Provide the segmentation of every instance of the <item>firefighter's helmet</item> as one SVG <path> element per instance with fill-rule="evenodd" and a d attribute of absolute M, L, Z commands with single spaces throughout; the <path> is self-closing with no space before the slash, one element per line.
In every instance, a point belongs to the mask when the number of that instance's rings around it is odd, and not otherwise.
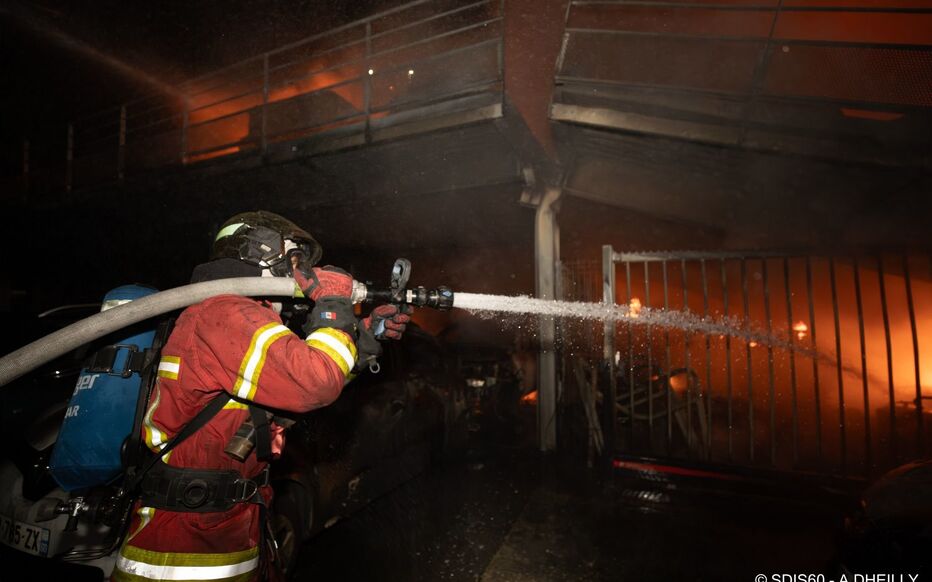
<path fill-rule="evenodd" d="M 298 268 L 307 275 L 311 268 L 319 261 L 322 254 L 321 246 L 310 234 L 282 216 L 266 211 L 254 211 L 237 214 L 226 221 L 219 230 L 214 241 L 210 260 L 227 258 L 239 260 L 262 269 L 268 269 L 274 276 L 289 276 L 293 275 L 292 258 L 297 257 Z"/>

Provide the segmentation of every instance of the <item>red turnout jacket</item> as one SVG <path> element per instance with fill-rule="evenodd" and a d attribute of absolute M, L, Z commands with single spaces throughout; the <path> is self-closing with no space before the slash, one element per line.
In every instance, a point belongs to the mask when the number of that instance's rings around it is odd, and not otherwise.
<path fill-rule="evenodd" d="M 304 340 L 287 329 L 273 309 L 248 298 L 228 295 L 214 297 L 184 310 L 161 353 L 157 382 L 143 422 L 143 438 L 152 451 L 157 452 L 218 394 L 226 391 L 232 398 L 214 418 L 162 458 L 173 467 L 234 470 L 249 478 L 257 475 L 267 466 L 252 454 L 242 463 L 223 453 L 227 443 L 249 414 L 244 401 L 298 413 L 326 406 L 338 397 L 356 361 L 356 348 L 350 335 L 332 328 L 317 329 Z M 111 580 L 149 581 L 154 580 L 258 580 L 260 525 L 259 507 L 253 503 L 238 503 L 229 511 L 210 513 L 183 513 L 137 505 Z M 272 423 L 273 454 L 279 453 L 283 444 L 283 429 Z M 271 488 L 265 486 L 260 493 L 271 502 Z"/>

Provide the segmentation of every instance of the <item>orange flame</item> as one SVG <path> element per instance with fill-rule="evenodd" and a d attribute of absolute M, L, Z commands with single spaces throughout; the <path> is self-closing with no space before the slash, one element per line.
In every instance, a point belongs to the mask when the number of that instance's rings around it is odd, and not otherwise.
<path fill-rule="evenodd" d="M 639 314 L 642 309 L 642 303 L 638 297 L 634 297 L 630 300 L 629 307 L 628 316 L 632 318 L 638 318 Z"/>
<path fill-rule="evenodd" d="M 689 377 L 686 371 L 670 376 L 668 380 L 670 388 L 675 392 L 680 393 L 685 392 L 689 384 Z"/>
<path fill-rule="evenodd" d="M 520 399 L 522 403 L 529 404 L 533 405 L 537 403 L 538 397 L 538 392 L 539 391 L 535 390 L 525 395 Z"/>
<path fill-rule="evenodd" d="M 239 143 L 250 137 L 250 119 L 254 111 L 263 105 L 262 88 L 240 83 L 234 83 L 223 87 L 207 90 L 189 99 L 190 108 L 187 152 L 196 152 L 185 159 L 186 164 L 218 157 L 241 151 Z M 287 83 L 271 89 L 268 96 L 268 103 L 275 103 L 317 91 L 326 90 L 340 97 L 359 112 L 364 108 L 363 85 L 361 81 L 345 82 L 362 76 L 358 65 L 350 65 L 336 69 L 325 70 L 330 63 L 323 59 L 318 59 L 301 66 L 308 72 L 308 77 Z"/>
<path fill-rule="evenodd" d="M 794 324 L 792 328 L 796 333 L 797 339 L 801 340 L 805 338 L 808 334 L 808 326 L 804 321 L 799 321 Z"/>

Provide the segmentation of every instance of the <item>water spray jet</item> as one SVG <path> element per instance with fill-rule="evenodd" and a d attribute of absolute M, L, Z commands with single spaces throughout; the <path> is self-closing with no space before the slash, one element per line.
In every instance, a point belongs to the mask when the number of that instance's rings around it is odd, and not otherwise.
<path fill-rule="evenodd" d="M 0 14 L 7 14 L 26 28 L 65 49 L 76 52 L 134 81 L 151 87 L 174 98 L 182 98 L 182 94 L 169 84 L 142 70 L 137 67 L 106 53 L 75 37 L 51 25 L 28 13 L 21 7 L 8 5 L 0 7 Z"/>
<path fill-rule="evenodd" d="M 825 361 L 836 362 L 835 358 L 807 347 L 798 345 L 774 334 L 755 329 L 749 324 L 735 317 L 722 317 L 700 316 L 690 312 L 646 307 L 638 303 L 630 305 L 562 301 L 535 298 L 527 296 L 510 296 L 456 292 L 452 306 L 483 316 L 498 313 L 517 315 L 536 315 L 548 317 L 621 322 L 642 326 L 651 326 L 664 329 L 678 329 L 686 332 L 738 338 L 748 343 L 793 351 L 802 355 Z"/>

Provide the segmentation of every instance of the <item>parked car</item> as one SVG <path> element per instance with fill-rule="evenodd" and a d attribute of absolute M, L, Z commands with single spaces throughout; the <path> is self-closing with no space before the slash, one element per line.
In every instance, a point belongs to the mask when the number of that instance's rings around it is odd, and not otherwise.
<path fill-rule="evenodd" d="M 851 577 L 853 573 L 882 572 L 918 575 L 920 580 L 932 576 L 932 460 L 909 462 L 888 472 L 875 481 L 862 492 L 856 508 L 846 516 L 835 575 L 844 573 Z"/>
<path fill-rule="evenodd" d="M 110 528 L 90 519 L 69 524 L 68 516 L 52 513 L 56 506 L 72 497 L 56 484 L 48 470 L 51 453 L 84 360 L 94 348 L 93 343 L 74 350 L 0 389 L 0 438 L 6 446 L 0 460 L 0 554 L 10 569 L 27 572 L 36 579 L 64 576 L 69 580 L 98 580 L 113 568 Z M 100 304 L 67 305 L 36 316 L 12 315 L 5 320 L 3 354 L 100 310 Z"/>
<path fill-rule="evenodd" d="M 332 405 L 297 418 L 289 430 L 283 457 L 272 464 L 272 481 L 275 492 L 272 517 L 286 571 L 294 564 L 301 544 L 321 530 L 416 475 L 450 448 L 447 420 L 459 414 L 453 397 L 456 387 L 447 377 L 441 345 L 430 335 L 412 324 L 401 342 L 386 342 L 379 374 L 363 373 L 345 388 L 342 396 Z M 18 562 L 39 580 L 58 575 L 70 580 L 99 580 L 109 575 L 115 564 L 115 533 L 104 523 L 107 507 L 70 523 L 67 515 L 53 513 L 56 507 L 74 497 L 57 486 L 49 472 L 50 457 L 82 364 L 100 342 L 76 350 L 0 389 L 3 442 L 7 443 L 6 453 L 0 456 L 0 543 L 3 559 Z M 89 305 L 56 310 L 43 318 L 25 318 L 23 328 L 31 330 L 30 338 L 37 338 L 99 310 L 99 306 Z M 82 493 L 87 497 L 103 498 L 113 492 L 104 487 Z M 19 346 L 4 346 L 4 354 Z M 16 335 L 20 345 L 26 336 Z"/>

